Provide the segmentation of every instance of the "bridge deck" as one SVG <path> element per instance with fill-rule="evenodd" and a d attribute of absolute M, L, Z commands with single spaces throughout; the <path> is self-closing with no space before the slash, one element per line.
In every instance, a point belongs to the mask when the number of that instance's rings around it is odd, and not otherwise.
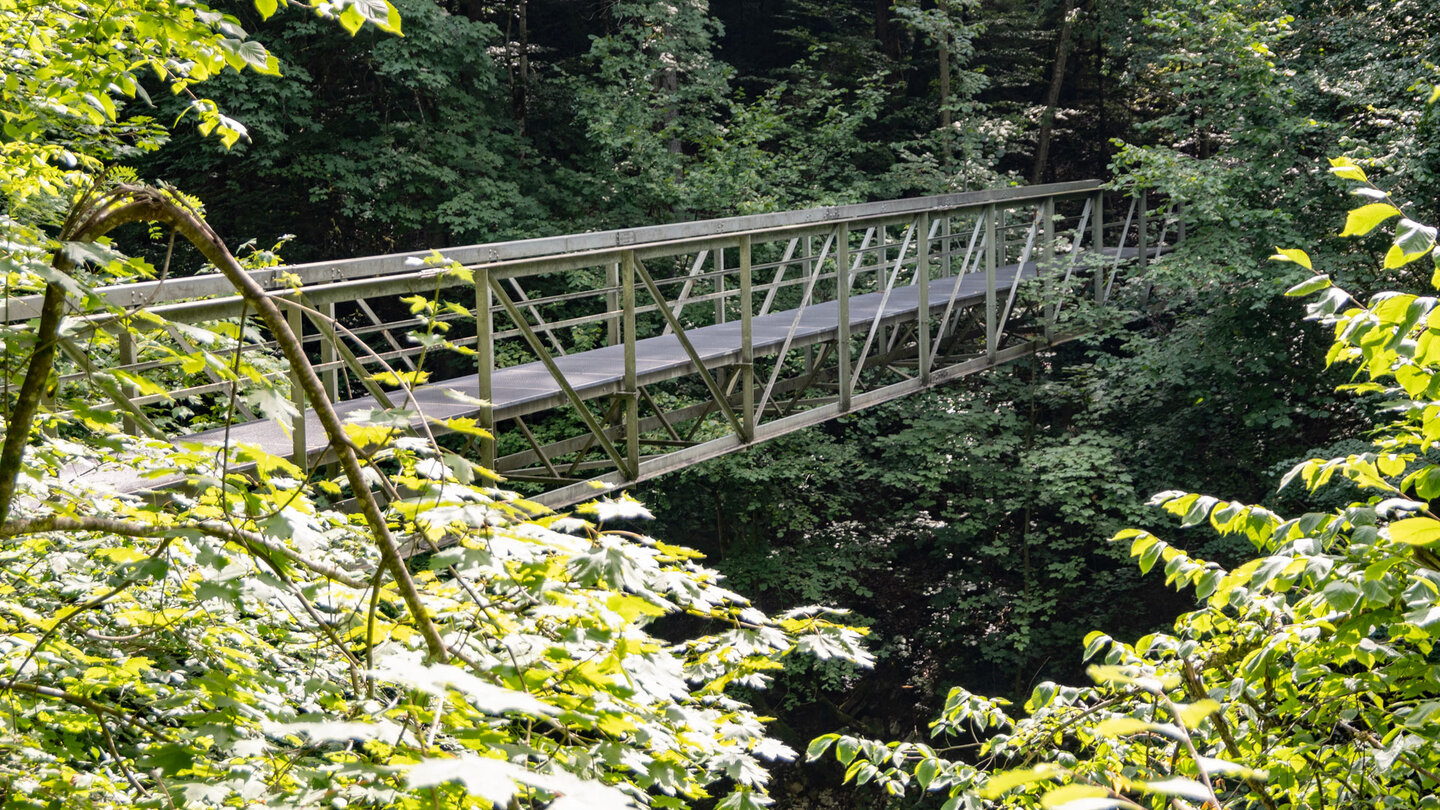
<path fill-rule="evenodd" d="M 559 385 L 540 361 L 494 370 L 491 401 L 497 421 L 544 411 L 564 404 L 566 398 Z M 554 359 L 569 384 L 586 400 L 618 392 L 623 378 L 624 346 L 610 346 Z M 390 398 L 396 406 L 414 408 L 431 420 L 475 415 L 479 407 L 448 394 L 453 391 L 474 399 L 478 384 L 474 374 L 416 387 L 412 404 L 400 390 Z M 693 365 L 680 340 L 673 334 L 636 341 L 637 379 L 641 386 L 694 373 Z M 686 334 L 706 367 L 712 369 L 739 362 L 741 351 L 740 323 L 736 321 L 685 330 Z M 810 305 L 801 312 L 790 346 L 794 348 L 836 339 L 839 319 L 839 302 L 830 301 Z M 928 298 L 932 312 L 941 312 L 954 294 L 956 307 L 971 306 L 985 299 L 985 278 L 983 272 L 931 280 Z M 250 443 L 278 456 L 292 453 L 292 438 L 270 419 L 231 425 L 228 438 L 233 443 Z M 794 309 L 752 318 L 753 344 L 756 357 L 780 351 L 797 313 Z M 915 320 L 920 299 L 917 285 L 896 286 L 885 301 L 881 324 Z M 865 330 L 874 320 L 885 294 L 878 291 L 849 298 L 849 332 Z M 325 434 L 313 410 L 306 414 L 307 451 L 314 457 L 326 450 Z M 374 397 L 366 396 L 336 403 L 342 415 L 383 407 Z M 1003 299 L 1020 267 L 1012 264 L 997 268 L 996 285 Z M 181 441 L 222 442 L 226 431 L 217 429 L 181 437 Z M 1024 265 L 1022 280 L 1036 275 L 1034 262 Z M 1137 249 L 1121 249 L 1121 258 L 1133 258 Z M 1103 251 L 1110 256 L 1116 254 L 1114 248 Z"/>
<path fill-rule="evenodd" d="M 332 392 L 343 379 L 363 379 L 371 394 L 334 403 L 343 418 L 398 405 L 433 423 L 468 415 L 487 428 L 507 422 L 531 449 L 484 440 L 475 447 L 479 462 L 519 481 L 547 488 L 536 500 L 559 507 L 593 497 L 600 489 L 625 486 L 1033 354 L 1084 333 L 1066 325 L 1061 305 L 1091 299 L 1104 306 L 1122 263 L 1165 253 L 1166 226 L 1150 241 L 1144 200 L 1131 198 L 1126 216 L 1106 217 L 1105 194 L 1098 180 L 984 191 L 450 249 L 443 255 L 473 273 L 478 311 L 445 310 L 449 317 L 475 316 L 476 334 L 457 341 L 477 348 L 472 374 L 381 395 L 369 376 L 384 359 L 414 366 L 419 348 L 395 338 L 417 319 L 384 320 L 366 299 L 384 303 L 471 285 L 470 277 L 435 270 L 417 255 L 369 257 L 293 268 L 305 287 L 288 287 L 292 274 L 254 274 L 273 296 L 286 300 L 289 331 L 318 353 L 318 369 Z M 224 277 L 212 274 L 174 282 L 120 285 L 102 291 L 117 307 L 152 308 L 174 326 L 159 334 L 120 332 L 114 359 L 132 377 L 155 369 L 158 350 L 194 352 L 178 326 L 244 316 L 247 309 Z M 263 419 L 172 438 L 151 423 L 143 408 L 165 401 L 165 394 L 123 381 L 104 390 L 131 432 L 184 443 L 249 445 L 308 465 L 326 461 L 330 447 L 312 406 L 296 391 L 297 431 Z M 762 291 L 767 309 L 781 288 L 808 287 L 825 278 L 812 305 L 701 327 L 684 327 L 669 314 L 688 304 L 752 310 Z M 1033 258 L 1060 248 L 1054 273 L 1066 277 L 1043 305 L 1011 307 L 1012 285 L 1038 274 Z M 135 467 L 121 464 L 67 469 L 66 476 L 125 491 L 162 489 L 181 480 L 137 479 Z M 888 292 L 849 291 L 843 324 L 833 288 L 840 267 L 869 284 L 901 282 Z M 533 434 L 519 418 L 552 411 L 581 417 L 583 425 Z M 229 383 L 210 373 L 208 381 L 189 375 L 175 397 L 225 394 Z M 658 311 L 681 333 L 641 339 L 635 327 L 654 329 L 653 315 L 636 325 L 635 316 Z M 921 313 L 917 279 L 942 268 L 971 271 L 927 280 L 928 313 Z M 693 375 L 704 380 L 708 396 L 697 386 L 665 386 L 658 401 L 648 387 Z M 572 278 L 531 282 L 579 271 L 606 279 L 571 291 Z M 824 345 L 800 367 L 784 363 L 786 351 Z M 69 383 L 91 376 L 81 347 L 67 348 L 78 366 Z M 697 369 L 738 368 L 740 376 L 718 384 Z M 496 358 L 515 358 L 517 351 L 537 361 L 495 369 Z M 603 419 L 583 403 L 613 396 Z M 603 330 L 607 347 L 578 351 Z M 872 341 L 877 326 L 905 329 Z M 657 286 L 645 264 L 668 270 Z M 762 375 L 748 361 L 776 358 Z M 701 429 L 717 410 L 725 419 Z M 1086 253 L 1101 260 L 1077 266 Z M 982 255 L 991 273 L 977 271 Z M 951 306 L 955 318 L 937 318 Z"/>

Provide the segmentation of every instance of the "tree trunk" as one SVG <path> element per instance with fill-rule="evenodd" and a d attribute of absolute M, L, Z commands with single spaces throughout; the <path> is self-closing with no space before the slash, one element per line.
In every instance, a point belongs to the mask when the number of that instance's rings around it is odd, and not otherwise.
<path fill-rule="evenodd" d="M 1074 8 L 1073 0 L 1067 0 L 1063 10 L 1064 16 L 1059 36 L 1045 108 L 1042 114 L 1036 153 L 1031 175 L 1031 183 L 1039 183 L 1046 169 L 1052 136 L 1055 113 L 1063 84 L 1074 21 L 1078 14 Z"/>
<path fill-rule="evenodd" d="M 366 481 L 353 445 L 303 347 L 276 302 L 240 265 L 216 233 L 197 214 L 160 190 L 137 186 L 120 186 L 97 198 L 83 200 L 63 232 L 73 241 L 93 242 L 122 225 L 138 222 L 169 224 L 224 275 L 267 327 L 291 367 L 323 427 L 381 554 L 381 563 L 392 576 L 435 661 L 446 661 L 450 653 L 426 609 L 386 520 Z M 31 357 L 15 410 L 11 415 L 0 460 L 0 526 L 10 515 L 18 472 L 44 385 L 52 373 L 60 319 L 64 311 L 64 289 L 53 282 L 47 285 L 35 350 Z M 62 250 L 54 258 L 53 267 L 64 274 L 72 268 Z"/>
<path fill-rule="evenodd" d="M 518 125 L 518 131 L 521 136 L 526 135 L 530 76 L 528 46 L 528 0 L 518 0 L 517 22 L 518 32 L 518 76 L 514 86 L 514 94 L 513 98 L 515 119 Z"/>
<path fill-rule="evenodd" d="M 941 36 L 939 46 L 938 57 L 940 117 L 940 123 L 942 131 L 941 143 L 942 157 L 942 167 L 948 168 L 952 164 L 953 114 L 950 107 L 951 99 L 951 75 L 949 61 L 950 50 L 949 45 L 949 34 Z"/>
<path fill-rule="evenodd" d="M 874 0 L 874 25 L 875 37 L 880 47 L 881 52 L 893 59 L 898 59 L 900 52 L 900 45 L 898 31 L 891 21 L 891 15 L 893 0 Z"/>

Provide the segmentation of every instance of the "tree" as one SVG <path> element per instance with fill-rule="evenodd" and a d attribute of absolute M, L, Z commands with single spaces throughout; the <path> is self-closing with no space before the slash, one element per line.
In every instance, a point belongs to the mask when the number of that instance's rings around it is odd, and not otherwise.
<path fill-rule="evenodd" d="M 726 690 L 758 687 L 793 652 L 867 663 L 857 632 L 834 622 L 831 611 L 806 607 L 770 618 L 730 591 L 687 550 L 615 526 L 649 515 L 628 499 L 600 501 L 569 515 L 555 515 L 514 496 L 428 434 L 406 435 L 397 426 L 424 415 L 403 407 L 342 421 L 286 319 L 298 302 L 268 297 L 202 216 L 197 202 L 168 187 L 146 185 L 116 162 L 169 136 L 165 128 L 120 112 L 156 80 L 183 94 L 227 67 L 275 71 L 275 59 L 230 17 L 197 3 L 118 0 L 102 8 L 71 2 L 1 4 L 6 135 L 3 167 L 7 296 L 44 292 L 37 320 L 5 331 L 6 438 L 0 457 L 0 700 L 5 705 L 0 801 L 13 807 L 226 806 L 488 807 L 522 802 L 557 807 L 684 807 L 720 784 L 726 809 L 764 805 L 767 762 L 792 755 L 766 735 L 760 716 Z M 272 341 L 319 416 L 339 471 L 330 478 L 247 446 L 178 446 L 133 432 L 132 423 L 153 426 L 143 408 L 119 414 L 90 406 L 92 393 L 129 385 L 156 392 L 208 370 L 228 385 L 215 408 L 227 419 L 245 395 L 287 425 L 286 387 L 256 364 Z M 99 281 L 155 274 L 155 267 L 118 254 L 107 235 L 135 222 L 170 230 L 226 277 L 247 305 L 239 319 L 195 327 L 113 307 L 91 293 Z M 399 19 L 388 2 L 316 3 L 352 33 L 368 22 L 399 33 Z M 179 477 L 184 485 L 139 499 L 79 470 L 103 466 L 120 478 Z M 202 131 L 234 143 L 244 128 L 198 95 L 190 100 Z M 448 352 L 436 302 L 421 299 L 416 339 Z M 109 370 L 123 337 L 154 370 L 149 377 Z M 651 623 L 682 614 L 707 632 L 655 634 Z M 473 421 L 450 420 L 449 430 L 477 434 Z M 186 330 L 189 346 L 168 338 L 168 327 Z M 466 273 L 441 261 L 436 272 Z"/>
<path fill-rule="evenodd" d="M 1261 555 L 1227 570 L 1138 529 L 1118 533 L 1145 572 L 1163 564 L 1167 584 L 1193 589 L 1199 608 L 1178 618 L 1172 631 L 1147 635 L 1130 644 L 1093 632 L 1084 650 L 1095 686 L 1038 685 L 1026 703 L 1024 717 L 1012 717 L 1004 703 L 956 688 L 932 729 L 958 747 L 944 750 L 916 742 L 885 743 L 831 734 L 814 741 L 809 754 L 818 757 L 833 746 L 850 779 L 877 782 L 896 795 L 911 787 L 949 793 L 948 807 L 1006 805 L 1081 808 L 1204 806 L 1320 807 L 1324 806 L 1429 807 L 1440 784 L 1440 689 L 1432 664 L 1440 617 L 1440 520 L 1430 504 L 1440 493 L 1440 469 L 1432 449 L 1440 433 L 1440 410 L 1432 403 L 1440 378 L 1440 320 L 1435 297 L 1382 291 L 1364 304 L 1320 274 L 1290 289 L 1292 295 L 1320 294 L 1308 311 L 1335 334 L 1328 360 L 1357 366 L 1355 392 L 1386 398 L 1393 414 L 1367 452 L 1301 463 L 1285 478 L 1312 490 L 1347 479 L 1370 496 L 1339 508 L 1287 518 L 1262 507 L 1177 491 L 1160 493 L 1151 501 L 1190 526 L 1208 525 L 1218 532 L 1248 539 Z M 1342 236 L 1364 237 L 1388 220 L 1399 218 L 1385 253 L 1384 269 L 1397 270 L 1424 260 L 1440 288 L 1436 229 L 1414 221 L 1350 159 L 1335 159 L 1330 173 L 1355 183 L 1364 204 L 1350 211 Z M 1274 258 L 1312 268 L 1303 250 L 1283 249 Z"/>

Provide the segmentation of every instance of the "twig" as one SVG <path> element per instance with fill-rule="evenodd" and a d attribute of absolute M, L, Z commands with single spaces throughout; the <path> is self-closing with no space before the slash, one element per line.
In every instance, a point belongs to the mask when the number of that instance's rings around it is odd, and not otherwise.
<path fill-rule="evenodd" d="M 148 791 L 139 784 L 121 755 L 110 732 L 102 714 L 95 712 L 96 718 L 108 749 L 126 779 L 135 790 L 143 795 L 148 795 Z"/>
<path fill-rule="evenodd" d="M 354 588 L 365 588 L 368 582 L 332 564 L 306 558 L 288 547 L 274 542 L 258 533 L 233 527 L 221 522 L 212 520 L 169 526 L 98 517 L 71 517 L 49 515 L 35 518 L 17 519 L 0 526 L 0 538 L 56 531 L 94 531 L 132 537 L 172 537 L 181 532 L 190 531 L 236 543 L 254 552 L 262 552 L 282 557 L 313 572 Z"/>
<path fill-rule="evenodd" d="M 1242 759 L 1242 754 L 1221 710 L 1211 717 L 1219 735 L 1231 757 L 1237 760 Z M 1183 671 L 1191 697 L 1196 701 L 1209 697 L 1202 681 L 1192 662 L 1187 659 L 1183 663 Z M 1278 810 L 1278 805 L 1265 789 L 1263 782 L 1252 777 L 1245 777 L 1244 782 L 1257 796 L 1267 810 Z"/>
<path fill-rule="evenodd" d="M 162 741 L 171 742 L 169 738 L 146 723 L 115 708 L 61 689 L 24 682 L 7 683 L 3 688 L 6 690 L 58 699 L 98 714 L 109 715 Z"/>

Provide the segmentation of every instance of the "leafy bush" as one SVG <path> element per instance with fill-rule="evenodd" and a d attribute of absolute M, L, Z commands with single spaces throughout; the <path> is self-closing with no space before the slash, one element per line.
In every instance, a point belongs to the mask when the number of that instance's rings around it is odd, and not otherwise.
<path fill-rule="evenodd" d="M 1384 291 L 1363 304 L 1321 274 L 1292 288 L 1291 295 L 1319 294 L 1308 313 L 1335 330 L 1329 361 L 1358 365 L 1356 391 L 1383 394 L 1392 404 L 1392 417 L 1365 452 L 1301 463 L 1285 479 L 1313 490 L 1342 479 L 1369 494 L 1368 499 L 1290 519 L 1264 508 L 1185 492 L 1163 492 L 1151 501 L 1189 526 L 1202 525 L 1248 540 L 1259 555 L 1229 570 L 1197 558 L 1143 530 L 1122 530 L 1113 540 L 1128 543 L 1143 572 L 1162 567 L 1168 584 L 1193 589 L 1200 605 L 1177 620 L 1171 632 L 1149 634 L 1129 644 L 1097 632 L 1087 637 L 1085 654 L 1095 686 L 1039 685 L 1016 717 L 1005 702 L 954 689 L 932 730 L 951 747 L 826 735 L 810 744 L 811 759 L 832 750 L 856 783 L 875 782 L 895 796 L 916 788 L 948 795 L 946 809 L 998 804 L 1079 810 L 1200 805 L 1210 807 L 1434 806 L 1440 783 L 1440 688 L 1433 663 L 1440 616 L 1440 519 L 1430 504 L 1440 493 L 1440 466 L 1429 452 L 1440 435 L 1440 311 L 1435 297 Z M 1411 220 L 1352 160 L 1332 160 L 1333 174 L 1360 183 L 1355 192 L 1369 202 L 1351 211 L 1342 236 L 1365 236 L 1390 219 L 1399 218 L 1383 263 L 1390 270 L 1427 258 L 1435 264 L 1432 285 L 1440 287 L 1436 229 Z M 1286 248 L 1274 258 L 1312 267 L 1307 253 Z"/>

